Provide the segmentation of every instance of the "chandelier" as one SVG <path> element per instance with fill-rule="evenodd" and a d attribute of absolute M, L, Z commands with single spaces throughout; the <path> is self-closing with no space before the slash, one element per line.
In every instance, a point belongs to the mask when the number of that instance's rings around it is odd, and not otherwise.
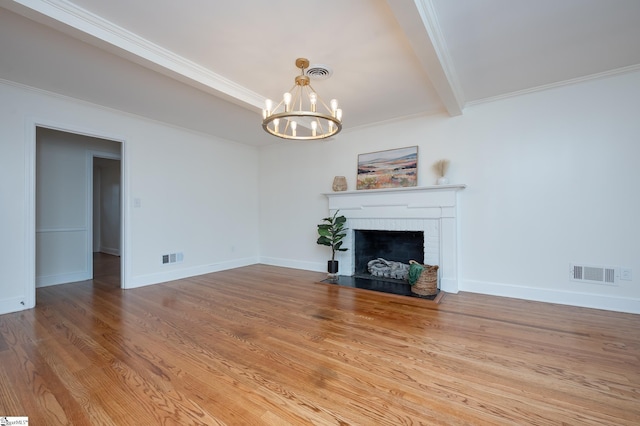
<path fill-rule="evenodd" d="M 310 84 L 310 79 L 305 73 L 305 69 L 309 67 L 309 61 L 304 58 L 298 58 L 295 63 L 297 68 L 301 69 L 301 74 L 296 77 L 294 86 L 284 94 L 283 99 L 274 107 L 273 101 L 267 98 L 263 112 L 263 119 L 262 126 L 265 131 L 280 138 L 298 140 L 314 140 L 328 138 L 340 132 L 342 128 L 342 111 L 338 106 L 337 99 L 332 99 L 328 105 L 320 98 Z"/>

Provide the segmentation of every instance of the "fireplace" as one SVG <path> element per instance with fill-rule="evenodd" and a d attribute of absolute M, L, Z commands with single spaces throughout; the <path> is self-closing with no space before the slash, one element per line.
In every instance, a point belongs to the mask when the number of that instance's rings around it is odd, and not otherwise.
<path fill-rule="evenodd" d="M 380 258 L 390 261 L 408 264 L 410 260 L 414 260 L 420 263 L 424 262 L 424 231 L 398 231 L 376 230 L 354 230 L 354 276 L 366 278 L 370 276 L 368 265 L 370 261 Z"/>
<path fill-rule="evenodd" d="M 363 261 L 357 257 L 356 240 L 360 238 L 360 231 L 408 232 L 414 235 L 422 234 L 423 241 L 421 253 L 412 253 L 404 256 L 408 262 L 410 256 L 420 257 L 414 260 L 431 265 L 439 265 L 440 289 L 452 293 L 458 293 L 459 262 L 458 249 L 458 192 L 466 187 L 465 185 L 443 185 L 437 186 L 335 192 L 325 194 L 329 200 L 329 210 L 331 215 L 337 210 L 347 218 L 346 225 L 349 229 L 342 245 L 349 250 L 336 254 L 340 264 L 339 275 L 354 276 L 360 273 Z"/>

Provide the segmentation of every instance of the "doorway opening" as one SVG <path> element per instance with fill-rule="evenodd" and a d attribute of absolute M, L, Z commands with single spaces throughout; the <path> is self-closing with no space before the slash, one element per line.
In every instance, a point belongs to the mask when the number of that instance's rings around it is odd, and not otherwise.
<path fill-rule="evenodd" d="M 115 286 L 120 287 L 121 231 L 121 166 L 120 155 L 114 155 L 103 152 L 90 152 L 91 160 L 91 178 L 92 196 L 90 200 L 92 204 L 92 278 Z"/>
<path fill-rule="evenodd" d="M 35 125 L 34 165 L 34 188 L 35 244 L 33 256 L 34 266 L 34 288 L 96 279 L 96 271 L 103 279 L 108 269 L 110 283 L 118 287 L 125 287 L 123 269 L 123 207 L 124 193 L 123 189 L 122 142 L 91 135 Z"/>

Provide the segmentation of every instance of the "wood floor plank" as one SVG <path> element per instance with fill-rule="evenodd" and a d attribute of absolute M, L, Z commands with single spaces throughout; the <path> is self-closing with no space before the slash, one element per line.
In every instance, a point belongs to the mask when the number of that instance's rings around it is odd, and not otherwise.
<path fill-rule="evenodd" d="M 640 316 L 465 293 L 445 295 L 441 303 L 320 283 L 325 274 L 263 265 L 256 265 L 125 291 L 118 288 L 118 260 L 106 256 L 93 280 L 38 289 L 36 309 L 0 317 L 0 415 L 27 415 L 34 424 L 123 425 L 146 424 L 215 425 L 403 425 L 432 424 L 453 425 L 516 424 L 635 425 L 640 421 Z"/>

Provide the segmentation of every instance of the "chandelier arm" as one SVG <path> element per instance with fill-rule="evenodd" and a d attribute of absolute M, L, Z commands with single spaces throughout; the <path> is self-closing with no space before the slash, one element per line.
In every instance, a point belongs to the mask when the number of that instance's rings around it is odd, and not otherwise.
<path fill-rule="evenodd" d="M 295 95 L 292 96 L 293 101 L 292 106 L 296 107 L 295 106 L 296 102 L 298 105 L 298 111 L 302 111 L 302 91 L 301 86 L 297 85 L 296 86 L 294 90 L 295 90 Z"/>
<path fill-rule="evenodd" d="M 272 112 L 271 110 L 271 114 L 279 108 L 283 106 L 284 100 L 285 99 L 281 99 L 279 103 L 273 107 Z"/>
<path fill-rule="evenodd" d="M 304 86 L 300 88 L 300 106 L 299 110 L 303 110 L 303 100 L 307 100 L 308 103 L 309 93 L 309 88 L 308 90 L 307 86 Z M 309 111 L 310 109 L 310 104 L 309 106 Z"/>
<path fill-rule="evenodd" d="M 316 117 L 316 121 L 318 124 L 318 129 L 319 129 L 321 134 L 324 134 L 325 132 L 324 127 L 321 120 L 320 119 Z"/>
<path fill-rule="evenodd" d="M 324 106 L 325 110 L 331 113 L 332 111 L 329 105 L 327 105 L 323 99 L 319 96 L 313 87 L 311 87 L 311 85 L 308 86 L 315 92 L 317 96 L 317 100 Z"/>

